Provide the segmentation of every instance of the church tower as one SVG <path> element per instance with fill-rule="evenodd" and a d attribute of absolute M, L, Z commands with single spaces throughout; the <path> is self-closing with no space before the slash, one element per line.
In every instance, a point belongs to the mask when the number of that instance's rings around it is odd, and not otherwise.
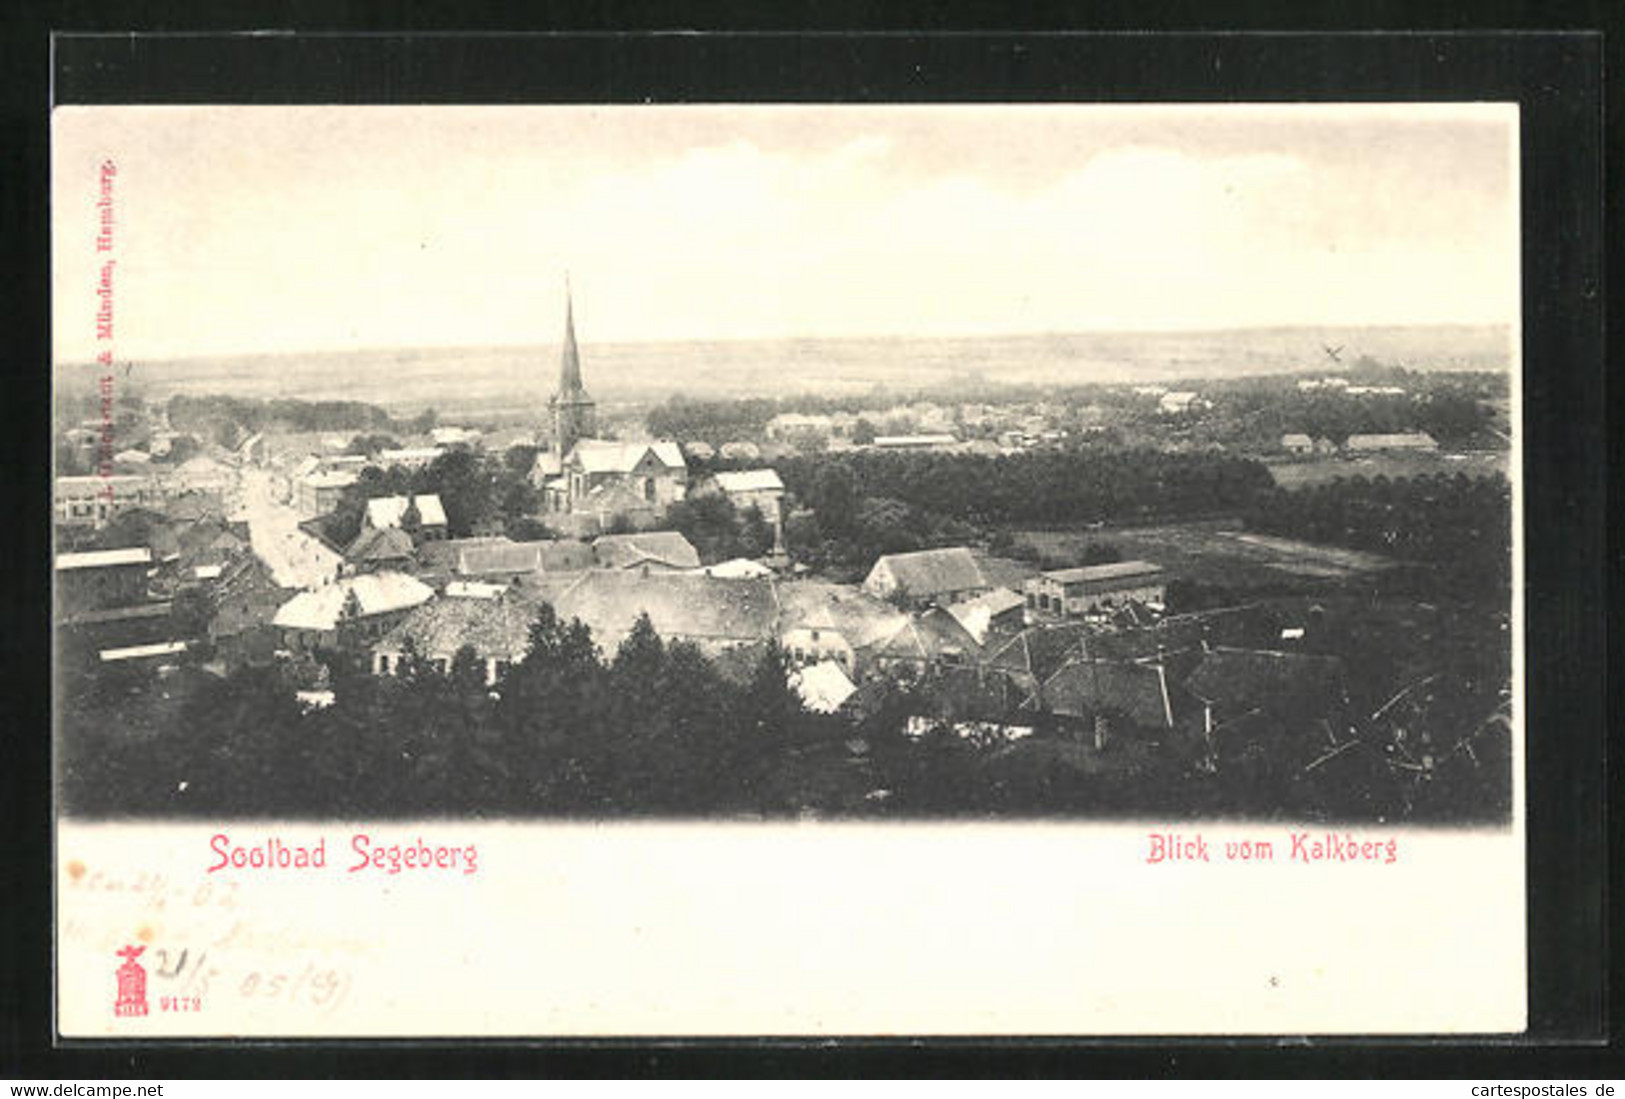
<path fill-rule="evenodd" d="M 557 455 L 562 460 L 579 439 L 594 437 L 596 430 L 596 405 L 585 389 L 582 381 L 579 356 L 573 324 L 573 305 L 567 280 L 566 321 L 558 389 L 549 403 L 553 419 L 554 439 Z"/>

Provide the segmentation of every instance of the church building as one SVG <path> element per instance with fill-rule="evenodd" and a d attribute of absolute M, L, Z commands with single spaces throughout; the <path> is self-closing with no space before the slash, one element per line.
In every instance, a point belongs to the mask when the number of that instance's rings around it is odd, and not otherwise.
<path fill-rule="evenodd" d="M 600 534 L 618 521 L 645 529 L 658 524 L 667 505 L 687 497 L 688 471 L 680 446 L 673 442 L 623 442 L 597 438 L 596 405 L 584 386 L 573 320 L 573 304 L 567 292 L 566 321 L 558 389 L 549 402 L 553 423 L 553 447 L 537 454 L 529 479 L 545 497 L 545 523 L 581 537 Z"/>

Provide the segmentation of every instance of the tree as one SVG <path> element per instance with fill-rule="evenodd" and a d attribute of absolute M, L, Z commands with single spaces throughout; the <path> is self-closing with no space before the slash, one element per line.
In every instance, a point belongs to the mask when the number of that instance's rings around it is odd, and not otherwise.
<path fill-rule="evenodd" d="M 873 444 L 877 436 L 876 428 L 868 419 L 860 417 L 853 426 L 851 438 L 853 443 L 859 446 L 867 446 Z"/>

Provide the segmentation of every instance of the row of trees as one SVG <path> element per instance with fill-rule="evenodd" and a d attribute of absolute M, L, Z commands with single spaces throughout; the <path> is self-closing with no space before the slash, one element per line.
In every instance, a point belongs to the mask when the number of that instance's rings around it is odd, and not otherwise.
<path fill-rule="evenodd" d="M 295 432 L 340 432 L 359 431 L 425 433 L 437 423 L 437 414 L 431 409 L 405 420 L 397 420 L 379 406 L 359 401 L 312 401 L 288 398 L 263 399 L 213 395 L 175 394 L 167 404 L 170 427 L 180 431 L 192 431 L 230 447 L 241 438 L 264 430 L 277 429 Z"/>
<path fill-rule="evenodd" d="M 979 526 L 1069 524 L 1231 511 L 1246 505 L 1274 483 L 1267 470 L 1257 462 L 1218 455 L 1189 455 L 1146 449 L 1083 448 L 1066 451 L 1041 451 L 993 457 L 939 453 L 899 454 L 868 452 L 789 459 L 775 466 L 791 492 L 817 509 L 839 511 L 852 496 L 900 499 L 926 511 Z"/>
<path fill-rule="evenodd" d="M 398 677 L 375 677 L 336 656 L 331 658 L 333 703 L 307 713 L 297 701 L 289 668 L 247 667 L 221 680 L 197 671 L 184 692 L 178 681 L 88 665 L 64 679 L 59 762 L 64 807 L 74 815 L 381 819 L 446 815 L 469 817 L 749 817 L 815 814 L 830 816 L 1154 816 L 1175 819 L 1224 815 L 1302 819 L 1503 819 L 1508 772 L 1504 761 L 1417 783 L 1385 766 L 1379 746 L 1358 770 L 1311 782 L 1291 753 L 1272 752 L 1214 774 L 1199 764 L 1204 751 L 1192 733 L 1119 737 L 1106 753 L 1093 752 L 1043 712 L 1020 715 L 1036 734 L 1021 742 L 962 737 L 940 721 L 917 738 L 903 732 L 909 716 L 933 711 L 930 694 L 893 689 L 859 719 L 807 713 L 787 684 L 783 655 L 770 649 L 742 676 L 727 676 L 691 645 L 664 643 L 644 619 L 607 661 L 580 622 L 562 623 L 544 606 L 531 630 L 529 653 L 490 689 L 472 650 L 459 652 L 444 672 L 408 654 Z"/>

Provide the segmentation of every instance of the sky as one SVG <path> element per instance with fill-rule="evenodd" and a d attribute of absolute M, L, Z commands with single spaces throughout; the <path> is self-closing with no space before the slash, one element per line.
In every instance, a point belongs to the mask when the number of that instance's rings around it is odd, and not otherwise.
<path fill-rule="evenodd" d="M 894 335 L 937 336 L 1302 325 L 1514 323 L 1518 310 L 1516 108 L 1488 105 L 1149 106 L 61 107 L 53 115 L 54 322 L 57 360 L 82 361 L 101 348 L 96 338 L 98 164 L 115 162 L 115 353 L 123 360 L 309 350 L 551 344 L 560 338 L 568 271 L 580 342 Z"/>

